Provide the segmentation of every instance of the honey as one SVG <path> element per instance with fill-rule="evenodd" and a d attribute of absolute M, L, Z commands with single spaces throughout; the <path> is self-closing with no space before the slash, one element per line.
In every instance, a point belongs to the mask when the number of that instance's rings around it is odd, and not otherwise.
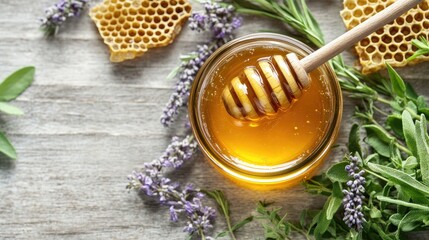
<path fill-rule="evenodd" d="M 306 47 L 298 48 L 296 41 L 281 35 L 271 34 L 253 34 L 228 44 L 213 55 L 201 69 L 194 84 L 190 100 L 190 117 L 195 135 L 207 157 L 228 176 L 239 182 L 245 182 L 253 184 L 274 185 L 285 183 L 295 183 L 310 175 L 325 156 L 336 135 L 341 116 L 342 106 L 341 96 L 338 84 L 328 66 L 323 66 L 310 73 L 311 86 L 303 92 L 299 99 L 293 101 L 289 108 L 279 110 L 276 114 L 265 116 L 257 121 L 240 120 L 233 117 L 226 111 L 222 98 L 222 90 L 230 83 L 232 78 L 241 74 L 247 66 L 257 66 L 258 60 L 265 59 L 269 56 L 280 55 L 284 56 L 293 51 L 301 57 L 308 54 L 310 50 Z M 254 93 L 249 92 L 249 98 Z"/>

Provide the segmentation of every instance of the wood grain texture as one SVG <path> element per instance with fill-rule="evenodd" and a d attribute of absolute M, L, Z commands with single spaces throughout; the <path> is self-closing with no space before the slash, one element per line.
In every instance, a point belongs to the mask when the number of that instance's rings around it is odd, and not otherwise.
<path fill-rule="evenodd" d="M 169 223 L 168 209 L 149 202 L 143 202 L 138 195 L 125 190 L 126 176 L 139 167 L 160 155 L 172 136 L 184 134 L 180 125 L 169 129 L 163 128 L 159 122 L 160 114 L 174 86 L 174 80 L 166 80 L 169 71 L 177 65 L 180 54 L 194 50 L 196 44 L 202 42 L 204 37 L 185 29 L 173 44 L 165 48 L 152 49 L 141 58 L 119 64 L 110 64 L 108 51 L 100 39 L 94 25 L 86 15 L 70 24 L 66 25 L 55 39 L 46 40 L 38 29 L 37 19 L 43 14 L 44 8 L 56 1 L 50 0 L 0 0 L 0 79 L 24 65 L 35 65 L 37 70 L 35 83 L 13 103 L 25 111 L 25 115 L 20 117 L 0 116 L 1 128 L 7 132 L 18 151 L 19 158 L 16 162 L 0 158 L 0 239 L 185 239 L 186 234 L 182 232 L 183 223 Z M 232 202 L 233 221 L 246 216 L 254 209 L 257 201 L 265 199 L 276 202 L 286 210 L 291 218 L 296 218 L 301 210 L 306 208 L 315 209 L 323 206 L 323 199 L 312 197 L 304 192 L 300 185 L 291 189 L 263 192 L 254 191 L 238 187 L 218 174 L 198 153 L 192 162 L 171 177 L 183 182 L 192 182 L 203 188 L 223 190 Z M 339 15 L 341 3 L 337 0 L 307 0 L 321 25 L 327 40 L 332 40 L 345 31 Z M 401 74 L 414 85 L 419 92 L 429 96 L 429 69 L 427 63 L 410 68 L 400 69 Z M 343 157 L 354 102 L 346 98 L 344 107 L 345 113 L 337 148 L 332 153 L 326 165 Z M 282 24 L 255 17 L 245 17 L 240 36 L 262 29 L 271 29 L 278 32 L 284 31 Z M 257 223 L 253 223 L 245 230 L 238 233 L 239 239 L 261 239 L 261 229 Z M 427 239 L 429 234 L 424 233 L 414 235 L 413 239 Z M 216 226 L 216 231 L 225 228 L 221 219 Z M 348 53 L 347 60 L 351 63 L 356 59 Z"/>

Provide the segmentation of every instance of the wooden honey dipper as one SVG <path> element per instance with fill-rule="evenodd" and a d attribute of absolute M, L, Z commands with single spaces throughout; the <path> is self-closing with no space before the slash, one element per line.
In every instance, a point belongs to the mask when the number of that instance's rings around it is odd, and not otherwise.
<path fill-rule="evenodd" d="M 301 95 L 303 90 L 310 86 L 311 80 L 308 76 L 309 73 L 343 51 L 370 34 L 398 17 L 423 0 L 397 0 L 393 4 L 321 48 L 300 60 L 295 53 L 290 53 L 286 55 L 286 59 L 280 55 L 276 55 L 266 59 L 258 60 L 258 64 L 262 72 L 262 75 L 255 66 L 249 66 L 244 69 L 244 81 L 247 80 L 247 84 L 242 82 L 240 77 L 236 77 L 231 80 L 231 84 L 224 89 L 222 93 L 222 99 L 228 113 L 235 118 L 255 121 L 266 115 L 273 115 L 280 109 L 284 109 L 288 108 L 294 99 L 298 99 Z"/>

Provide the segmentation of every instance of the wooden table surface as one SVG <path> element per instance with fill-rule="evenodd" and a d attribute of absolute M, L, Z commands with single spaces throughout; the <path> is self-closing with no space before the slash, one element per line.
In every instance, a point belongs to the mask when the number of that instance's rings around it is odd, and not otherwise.
<path fill-rule="evenodd" d="M 160 114 L 174 87 L 175 80 L 167 80 L 166 76 L 177 65 L 180 54 L 194 50 L 196 44 L 204 41 L 205 36 L 185 29 L 172 45 L 163 48 L 153 49 L 138 59 L 118 64 L 110 63 L 107 48 L 101 41 L 95 26 L 86 14 L 80 19 L 65 26 L 56 38 L 49 40 L 44 38 L 38 27 L 38 19 L 55 0 L 0 0 L 0 80 L 21 66 L 36 65 L 36 79 L 32 86 L 13 103 L 25 111 L 25 115 L 18 117 L 1 115 L 1 129 L 7 133 L 17 150 L 19 157 L 16 161 L 0 158 L 0 239 L 185 239 L 186 234 L 182 232 L 184 223 L 170 223 L 168 209 L 150 202 L 145 204 L 135 192 L 128 193 L 125 189 L 128 174 L 160 155 L 169 142 L 171 136 L 184 134 L 181 124 L 169 129 L 159 123 Z M 274 201 L 288 212 L 290 218 L 296 218 L 301 210 L 308 208 L 316 209 L 323 205 L 323 199 L 314 197 L 304 192 L 301 186 L 275 191 L 261 192 L 240 188 L 224 178 L 205 161 L 199 152 L 192 161 L 182 169 L 171 174 L 171 178 L 184 182 L 192 182 L 202 188 L 223 190 L 231 202 L 233 220 L 241 219 L 254 209 L 258 200 Z M 308 0 L 308 4 L 320 23 L 327 40 L 331 40 L 346 30 L 339 16 L 342 5 L 340 0 Z M 429 64 L 425 63 L 414 67 L 401 69 L 400 73 L 421 93 L 429 97 Z M 344 118 L 338 144 L 326 165 L 341 158 L 346 150 L 344 146 L 348 134 L 354 103 L 346 97 L 344 108 Z M 255 17 L 244 17 L 244 25 L 239 32 L 240 36 L 268 28 L 278 32 L 284 29 L 279 23 Z M 262 229 L 256 221 L 238 233 L 238 239 L 257 239 L 262 237 Z M 429 233 L 416 235 L 415 240 L 429 238 Z M 225 226 L 220 218 L 215 231 L 222 230 Z M 348 62 L 352 63 L 355 59 L 348 53 Z"/>

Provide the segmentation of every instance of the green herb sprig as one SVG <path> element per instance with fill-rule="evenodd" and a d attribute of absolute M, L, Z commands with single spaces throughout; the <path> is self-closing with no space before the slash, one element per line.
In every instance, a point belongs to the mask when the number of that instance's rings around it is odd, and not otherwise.
<path fill-rule="evenodd" d="M 279 209 L 268 210 L 266 204 L 259 203 L 257 211 L 267 222 L 264 226 L 264 232 L 267 239 L 288 239 L 293 231 L 303 235 L 308 239 L 402 239 L 402 233 L 420 230 L 429 230 L 429 149 L 429 139 L 427 130 L 429 109 L 425 98 L 417 94 L 409 84 L 405 83 L 393 68 L 387 64 L 388 79 L 378 74 L 368 76 L 362 75 L 358 70 L 345 64 L 341 56 L 337 56 L 331 62 L 343 90 L 351 97 L 361 101 L 354 114 L 359 123 L 352 126 L 349 137 L 348 150 L 360 158 L 361 168 L 365 171 L 364 178 L 365 197 L 361 206 L 366 220 L 362 224 L 362 229 L 351 229 L 344 223 L 342 203 L 343 192 L 348 186 L 350 179 L 344 168 L 350 163 L 347 155 L 342 162 L 334 165 L 326 172 L 307 181 L 304 185 L 310 193 L 328 196 L 323 209 L 314 212 L 304 211 L 298 225 L 278 215 Z M 267 0 L 232 0 L 239 12 L 272 18 L 286 23 L 314 46 L 321 47 L 324 43 L 323 36 L 318 25 L 307 6 L 304 0 L 285 0 L 281 1 Z M 413 42 L 419 49 L 414 56 L 428 54 L 429 45 L 427 40 L 421 39 Z"/>
<path fill-rule="evenodd" d="M 227 224 L 228 230 L 223 231 L 217 234 L 216 238 L 224 237 L 228 235 L 229 233 L 230 238 L 234 240 L 238 239 L 235 236 L 234 232 L 241 228 L 252 221 L 253 220 L 253 216 L 252 215 L 248 217 L 245 218 L 237 223 L 233 225 L 232 225 L 230 217 L 231 211 L 230 212 L 229 202 L 224 195 L 222 191 L 218 190 L 213 190 L 211 191 L 204 191 L 205 194 L 209 197 L 213 199 L 217 204 L 220 211 L 224 217 Z"/>
<path fill-rule="evenodd" d="M 22 115 L 23 111 L 17 107 L 14 106 L 7 103 L 13 100 L 23 93 L 31 84 L 33 82 L 35 71 L 35 67 L 25 67 L 18 70 L 10 75 L 4 81 L 0 83 L 0 112 L 11 115 Z M 13 159 L 17 158 L 16 150 L 11 143 L 4 133 L 0 131 L 0 152 L 9 158 Z"/>
<path fill-rule="evenodd" d="M 429 42 L 426 38 L 422 37 L 418 38 L 420 39 L 414 39 L 412 42 L 412 44 L 418 48 L 418 49 L 412 56 L 407 59 L 409 61 L 416 59 L 417 57 L 429 54 Z"/>

